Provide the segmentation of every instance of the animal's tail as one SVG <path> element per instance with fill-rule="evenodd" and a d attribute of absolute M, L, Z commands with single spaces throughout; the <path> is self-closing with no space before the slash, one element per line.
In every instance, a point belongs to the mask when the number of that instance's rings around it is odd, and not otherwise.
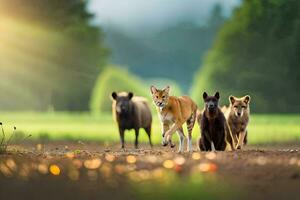
<path fill-rule="evenodd" d="M 194 127 L 195 121 L 196 123 L 197 115 L 197 110 L 194 110 L 194 111 L 189 119 L 188 118 L 187 124 L 187 128 L 189 136 L 190 137 L 191 137 L 192 131 Z"/>
<path fill-rule="evenodd" d="M 200 128 L 201 123 L 201 120 L 203 112 L 202 110 L 197 109 L 196 114 L 197 118 L 197 122 L 198 122 Z"/>
<path fill-rule="evenodd" d="M 197 122 L 199 126 L 199 127 L 201 131 L 201 122 L 202 114 L 203 112 L 201 110 L 197 109 L 196 114 Z M 199 151 L 200 149 L 200 151 L 204 149 L 201 149 L 201 137 L 200 135 L 197 141 L 197 146 Z M 201 136 L 201 133 L 200 134 Z"/>

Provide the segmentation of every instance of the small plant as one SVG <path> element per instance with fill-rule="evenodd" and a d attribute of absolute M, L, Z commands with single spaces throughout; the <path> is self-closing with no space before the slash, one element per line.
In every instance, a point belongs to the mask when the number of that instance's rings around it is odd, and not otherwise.
<path fill-rule="evenodd" d="M 8 147 L 11 143 L 12 139 L 16 132 L 16 126 L 14 126 L 13 131 L 13 132 L 8 139 L 6 139 L 6 135 L 4 130 L 3 128 L 3 124 L 1 121 L 0 123 L 2 134 L 2 136 L 0 144 L 0 154 L 3 154 L 7 152 L 7 149 Z M 29 136 L 23 138 L 22 141 L 23 141 L 28 138 L 32 136 L 31 135 L 27 135 Z"/>

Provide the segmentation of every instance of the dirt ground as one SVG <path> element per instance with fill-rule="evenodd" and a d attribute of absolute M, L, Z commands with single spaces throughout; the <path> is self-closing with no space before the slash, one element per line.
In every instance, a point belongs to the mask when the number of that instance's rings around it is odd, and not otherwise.
<path fill-rule="evenodd" d="M 112 199 L 140 199 L 139 192 L 135 185 L 141 186 L 143 182 L 154 181 L 164 182 L 172 186 L 174 180 L 184 183 L 188 177 L 202 177 L 201 187 L 207 187 L 212 199 L 299 199 L 300 185 L 300 144 L 278 144 L 255 146 L 249 146 L 242 151 L 228 152 L 210 152 L 206 153 L 200 152 L 177 154 L 175 149 L 167 147 L 155 146 L 152 150 L 146 145 L 141 145 L 140 150 L 135 150 L 130 146 L 124 151 L 120 150 L 118 145 L 101 145 L 94 143 L 53 142 L 45 144 L 30 143 L 10 147 L 9 153 L 0 154 L 0 199 L 40 199 L 43 195 L 43 199 L 90 199 L 94 198 L 101 199 L 107 198 Z M 200 194 L 193 199 L 202 198 Z M 220 189 L 220 185 L 224 185 L 225 189 Z M 169 182 L 166 177 L 171 177 Z M 180 193 L 180 188 L 176 192 Z"/>

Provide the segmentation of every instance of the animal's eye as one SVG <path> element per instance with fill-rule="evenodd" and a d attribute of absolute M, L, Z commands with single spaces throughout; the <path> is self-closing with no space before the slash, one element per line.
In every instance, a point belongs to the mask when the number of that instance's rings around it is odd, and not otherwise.
<path fill-rule="evenodd" d="M 162 96 L 162 98 L 165 98 L 165 96 Z"/>
<path fill-rule="evenodd" d="M 234 106 L 234 108 L 238 108 L 238 106 Z"/>
<path fill-rule="evenodd" d="M 242 106 L 242 108 L 246 108 L 246 106 Z"/>
<path fill-rule="evenodd" d="M 155 97 L 158 98 L 158 96 Z"/>

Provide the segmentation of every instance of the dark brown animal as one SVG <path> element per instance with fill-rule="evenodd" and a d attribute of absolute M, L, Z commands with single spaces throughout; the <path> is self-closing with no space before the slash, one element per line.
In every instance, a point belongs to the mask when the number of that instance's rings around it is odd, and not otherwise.
<path fill-rule="evenodd" d="M 198 142 L 199 147 L 201 151 L 216 151 L 214 150 L 222 151 L 226 150 L 227 144 L 230 144 L 231 149 L 234 151 L 235 147 L 229 127 L 227 123 L 224 115 L 220 109 L 218 105 L 219 99 L 220 97 L 219 92 L 216 92 L 214 96 L 208 96 L 206 92 L 204 92 L 203 97 L 205 103 L 205 107 L 202 115 L 198 115 L 198 122 L 200 125 L 201 133 L 201 137 Z"/>
<path fill-rule="evenodd" d="M 124 134 L 125 130 L 129 130 L 134 129 L 136 138 L 135 139 L 135 148 L 138 148 L 138 143 L 139 129 L 142 128 L 145 130 L 148 136 L 150 144 L 152 148 L 151 135 L 152 114 L 146 99 L 142 97 L 134 97 L 132 92 L 127 93 L 125 92 L 118 93 L 114 92 L 112 94 L 113 103 L 112 104 L 112 110 L 114 118 L 118 125 L 121 142 L 122 148 L 124 148 Z"/>

